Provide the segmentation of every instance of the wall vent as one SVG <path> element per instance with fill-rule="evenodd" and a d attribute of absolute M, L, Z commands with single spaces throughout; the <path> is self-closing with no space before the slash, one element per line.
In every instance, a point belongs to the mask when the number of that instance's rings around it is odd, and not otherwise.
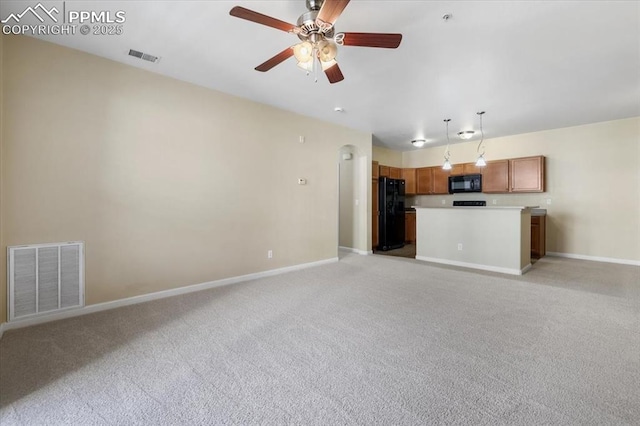
<path fill-rule="evenodd" d="M 84 306 L 84 242 L 67 242 L 61 243 L 44 244 L 8 247 L 8 270 L 9 298 L 8 303 L 9 321 L 49 314 L 60 311 Z"/>
<path fill-rule="evenodd" d="M 160 58 L 156 56 L 152 55 L 142 52 L 131 49 L 129 51 L 129 55 L 154 63 L 158 62 Z"/>

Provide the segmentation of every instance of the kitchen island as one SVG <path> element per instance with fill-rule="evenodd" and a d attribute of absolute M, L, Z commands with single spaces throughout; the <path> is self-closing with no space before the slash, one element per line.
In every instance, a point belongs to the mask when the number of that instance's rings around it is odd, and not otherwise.
<path fill-rule="evenodd" d="M 416 259 L 425 261 L 473 268 L 516 275 L 524 274 L 531 266 L 531 209 L 535 207 L 519 206 L 452 207 L 426 207 L 414 206 L 416 210 L 416 228 L 417 232 L 416 251 Z"/>

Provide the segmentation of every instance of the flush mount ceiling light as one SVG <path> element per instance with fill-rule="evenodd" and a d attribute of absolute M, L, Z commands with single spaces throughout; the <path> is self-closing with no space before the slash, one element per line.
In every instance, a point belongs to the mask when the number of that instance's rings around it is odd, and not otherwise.
<path fill-rule="evenodd" d="M 475 133 L 475 131 L 471 130 L 467 130 L 465 131 L 461 131 L 456 134 L 463 140 L 467 140 L 473 137 Z"/>
<path fill-rule="evenodd" d="M 416 140 L 412 140 L 411 142 L 415 147 L 420 148 L 424 146 L 426 142 L 426 140 L 422 139 L 414 139 Z"/>
<path fill-rule="evenodd" d="M 449 138 L 449 123 L 452 119 L 445 119 L 444 122 L 446 123 L 446 127 L 447 145 L 444 155 L 444 163 L 442 168 L 445 170 L 450 170 L 452 167 L 450 161 L 450 156 L 449 147 L 450 143 Z"/>
<path fill-rule="evenodd" d="M 298 66 L 309 74 L 314 72 L 316 82 L 319 68 L 323 71 L 331 84 L 342 81 L 344 77 L 335 59 L 338 52 L 338 45 L 396 49 L 402 40 L 402 34 L 394 33 L 376 33 L 346 32 L 336 33 L 334 27 L 335 22 L 341 15 L 350 0 L 305 0 L 308 11 L 298 17 L 296 25 L 238 6 L 231 8 L 230 15 L 242 19 L 267 26 L 296 35 L 301 42 L 282 51 L 255 68 L 257 71 L 266 72 L 294 55 Z"/>
<path fill-rule="evenodd" d="M 477 150 L 477 151 L 479 155 L 475 165 L 478 167 L 482 167 L 486 166 L 486 162 L 484 158 L 485 149 L 483 143 L 483 134 L 482 117 L 485 112 L 486 111 L 480 111 L 482 112 L 477 112 L 478 117 L 479 115 L 480 120 L 480 124 L 481 140 L 478 145 Z"/>

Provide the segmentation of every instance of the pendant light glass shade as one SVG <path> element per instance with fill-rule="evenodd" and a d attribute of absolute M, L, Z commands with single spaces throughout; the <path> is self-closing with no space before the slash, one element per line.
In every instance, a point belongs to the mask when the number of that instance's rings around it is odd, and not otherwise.
<path fill-rule="evenodd" d="M 451 170 L 452 167 L 450 162 L 448 158 L 447 160 L 445 157 L 445 160 L 442 168 L 444 169 L 442 170 Z"/>
<path fill-rule="evenodd" d="M 482 167 L 486 166 L 486 162 L 482 153 L 478 158 L 475 164 L 478 167 Z"/>

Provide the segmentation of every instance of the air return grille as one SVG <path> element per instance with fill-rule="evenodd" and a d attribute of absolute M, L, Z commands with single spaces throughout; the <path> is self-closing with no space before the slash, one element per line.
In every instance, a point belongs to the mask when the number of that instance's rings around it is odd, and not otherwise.
<path fill-rule="evenodd" d="M 159 57 L 142 52 L 131 49 L 129 51 L 129 55 L 132 56 L 151 62 L 156 63 L 159 59 Z"/>
<path fill-rule="evenodd" d="M 8 247 L 9 313 L 9 321 L 47 314 L 66 309 L 84 306 L 84 246 L 82 242 L 62 243 Z"/>

